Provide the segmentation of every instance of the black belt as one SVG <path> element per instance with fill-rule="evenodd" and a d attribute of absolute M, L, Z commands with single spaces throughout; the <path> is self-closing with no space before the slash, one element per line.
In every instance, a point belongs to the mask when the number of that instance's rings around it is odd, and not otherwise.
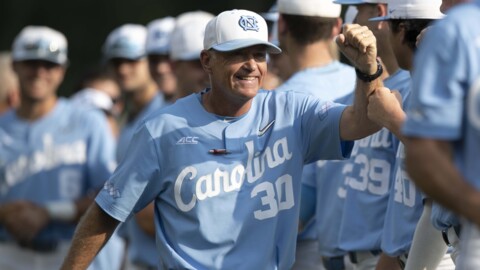
<path fill-rule="evenodd" d="M 334 257 L 322 257 L 322 261 L 325 269 L 328 270 L 343 270 L 345 269 L 344 256 L 338 256 Z"/>
<path fill-rule="evenodd" d="M 442 237 L 447 246 L 452 246 L 453 243 L 451 243 L 448 237 L 448 230 L 452 228 L 453 228 L 455 232 L 457 237 L 460 238 L 461 228 L 460 224 L 455 226 L 453 226 L 446 229 L 442 230 Z"/>
<path fill-rule="evenodd" d="M 360 252 L 365 252 L 369 253 L 375 257 L 376 256 L 380 255 L 382 252 L 382 250 L 371 250 L 369 251 L 364 251 L 352 252 L 348 252 L 349 257 L 351 262 L 354 264 L 360 263 L 359 262 L 357 253 L 358 254 Z"/>

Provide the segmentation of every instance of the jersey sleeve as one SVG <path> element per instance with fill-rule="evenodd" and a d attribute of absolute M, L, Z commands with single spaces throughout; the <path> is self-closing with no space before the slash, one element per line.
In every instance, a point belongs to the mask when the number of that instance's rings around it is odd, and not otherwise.
<path fill-rule="evenodd" d="M 126 156 L 119 165 L 111 177 L 105 184 L 96 199 L 97 204 L 112 217 L 123 222 L 132 214 L 141 210 L 157 196 L 160 191 L 160 171 L 158 151 L 158 145 L 155 140 L 151 135 L 146 125 L 142 125 L 136 132 L 128 148 Z"/>
<path fill-rule="evenodd" d="M 454 140 L 460 137 L 463 112 L 464 91 L 463 89 L 467 74 L 466 66 L 468 59 L 465 48 L 462 48 L 462 42 L 455 32 L 459 31 L 454 26 L 445 22 L 441 22 L 430 29 L 422 43 L 415 58 L 412 91 L 407 110 L 407 119 L 403 127 L 403 132 L 408 136 L 428 137 L 440 139 Z"/>
<path fill-rule="evenodd" d="M 353 142 L 347 141 L 342 141 L 340 137 L 340 120 L 343 112 L 347 106 L 329 101 L 324 101 L 311 97 L 307 97 L 307 102 L 301 122 L 301 128 L 304 151 L 305 163 L 310 163 L 318 160 L 331 159 L 343 159 L 349 157 L 353 146 Z"/>

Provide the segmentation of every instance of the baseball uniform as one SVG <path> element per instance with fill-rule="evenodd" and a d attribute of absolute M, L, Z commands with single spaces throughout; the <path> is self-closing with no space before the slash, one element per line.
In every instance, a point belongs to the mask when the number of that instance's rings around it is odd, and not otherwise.
<path fill-rule="evenodd" d="M 315 99 L 311 96 L 289 91 L 281 92 L 260 90 L 253 100 L 250 110 L 241 117 L 222 117 L 206 112 L 201 102 L 202 93 L 193 94 L 154 114 L 138 129 L 129 148 L 129 152 L 97 197 L 96 202 L 111 216 L 122 221 L 154 200 L 156 217 L 157 245 L 161 258 L 160 269 L 289 269 L 293 263 L 298 221 L 300 185 L 303 165 L 319 159 L 337 159 L 347 157 L 353 143 L 341 141 L 339 135 L 339 122 L 344 106 Z"/>
<path fill-rule="evenodd" d="M 299 92 L 303 92 L 325 100 L 332 100 L 344 96 L 353 91 L 356 79 L 354 68 L 334 60 L 332 63 L 324 66 L 307 68 L 296 73 L 274 91 L 284 91 L 297 88 Z M 307 216 L 308 220 L 304 221 L 304 229 L 299 233 L 297 245 L 304 245 L 302 246 L 297 246 L 297 256 L 302 256 L 296 264 L 295 267 L 303 269 L 317 269 L 321 259 L 318 253 L 317 230 L 316 220 L 315 216 Z M 316 163 L 305 165 L 302 180 L 304 184 L 302 188 L 301 211 L 308 211 L 309 205 L 313 205 L 312 210 L 314 211 L 316 195 L 315 186 L 315 181 L 313 174 L 316 168 Z M 309 192 L 313 194 L 308 197 Z"/>
<path fill-rule="evenodd" d="M 339 247 L 351 253 L 352 263 L 361 264 L 362 259 L 352 257 L 359 257 L 360 253 L 366 254 L 366 258 L 372 258 L 379 254 L 383 228 L 384 219 L 391 187 L 393 182 L 395 159 L 399 141 L 394 135 L 385 128 L 366 138 L 356 141 L 350 161 L 343 168 L 341 177 L 345 179 L 347 195 L 345 199 L 339 231 Z M 404 100 L 409 92 L 410 77 L 407 71 L 399 70 L 384 80 L 384 85 L 392 89 L 398 89 Z M 352 95 L 350 102 L 354 99 Z"/>
<path fill-rule="evenodd" d="M 480 67 L 480 30 L 477 26 L 480 15 L 480 1 L 476 0 L 471 4 L 463 5 L 453 8 L 444 19 L 440 21 L 428 32 L 419 48 L 415 61 L 416 68 L 413 74 L 413 89 L 410 109 L 407 113 L 408 117 L 402 131 L 408 136 L 423 137 L 452 141 L 454 153 L 455 164 L 465 179 L 477 188 L 480 188 L 480 168 L 478 164 L 478 153 L 480 149 L 480 93 L 479 89 Z M 480 237 L 477 227 L 466 221 L 462 230 L 461 248 L 463 253 L 458 269 L 480 269 L 479 251 L 480 247 Z"/>
<path fill-rule="evenodd" d="M 26 200 L 40 205 L 44 205 L 51 202 L 66 201 L 74 201 L 100 189 L 110 176 L 115 165 L 114 154 L 114 141 L 105 118 L 101 113 L 83 109 L 72 105 L 64 99 L 59 99 L 53 110 L 39 120 L 32 122 L 19 118 L 13 109 L 0 117 L 0 128 L 4 130 L 1 140 L 4 148 L 0 154 L 0 204 L 20 200 Z M 74 223 L 52 221 L 38 234 L 33 243 L 33 248 L 37 254 L 43 254 L 54 253 L 60 245 L 71 240 L 75 227 Z M 0 242 L 9 243 L 14 243 L 14 238 L 0 225 Z M 15 263 L 39 264 L 38 258 L 32 252 L 32 256 L 25 257 L 24 261 Z M 2 252 L 7 257 L 0 259 L 0 266 L 5 263 L 4 268 L 8 267 L 9 259 L 6 253 Z M 60 267 L 46 264 L 47 268 Z"/>
<path fill-rule="evenodd" d="M 120 234 L 128 238 L 128 247 L 127 254 L 129 261 L 135 264 L 150 266 L 156 266 L 158 262 L 158 255 L 156 252 L 155 239 L 151 236 L 146 234 L 139 226 L 135 219 L 131 218 L 122 225 L 119 230 Z M 117 147 L 117 161 L 120 162 L 128 153 L 128 147 L 135 131 L 142 123 L 145 117 L 167 104 L 164 101 L 163 95 L 159 93 L 154 97 L 135 119 L 125 125 L 121 131 Z"/>

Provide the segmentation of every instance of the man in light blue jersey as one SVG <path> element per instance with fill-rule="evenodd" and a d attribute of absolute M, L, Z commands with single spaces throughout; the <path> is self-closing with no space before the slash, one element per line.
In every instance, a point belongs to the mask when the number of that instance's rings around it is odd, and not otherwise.
<path fill-rule="evenodd" d="M 0 136 L 0 231 L 0 269 L 58 269 L 69 247 L 77 221 L 91 203 L 115 167 L 114 150 L 115 143 L 105 118 L 100 112 L 83 109 L 62 98 L 57 97 L 56 92 L 64 77 L 68 61 L 67 56 L 67 40 L 62 33 L 44 26 L 27 26 L 15 38 L 12 48 L 13 68 L 19 79 L 21 95 L 21 106 L 15 109 L 10 110 L 0 117 L 0 129 L 4 131 Z"/>
<path fill-rule="evenodd" d="M 318 227 L 323 260 L 326 265 L 332 265 L 331 269 L 342 269 L 343 255 L 347 252 L 356 269 L 375 269 L 380 253 L 380 246 L 383 222 L 388 200 L 390 187 L 392 183 L 392 170 L 399 139 L 385 128 L 375 134 L 356 142 L 351 159 L 343 162 L 328 162 L 323 168 L 319 168 L 317 174 L 318 199 L 324 202 L 324 206 L 317 204 L 317 218 L 321 220 Z M 407 95 L 409 82 L 409 73 L 399 68 L 388 39 L 389 33 L 388 23 L 382 22 L 372 22 L 368 19 L 377 16 L 384 16 L 388 13 L 385 1 L 369 0 L 371 1 L 336 1 L 337 3 L 351 5 L 357 9 L 357 14 L 353 21 L 366 26 L 376 35 L 379 55 L 386 71 L 382 77 L 384 84 L 392 89 L 398 89 L 402 96 Z M 351 104 L 355 97 L 351 94 L 336 102 Z M 333 177 L 339 183 L 332 185 L 326 177 Z M 342 211 L 331 211 L 330 206 L 341 210 Z M 331 201 L 325 201 L 326 196 L 333 197 Z M 332 232 L 330 221 L 337 230 Z"/>
<path fill-rule="evenodd" d="M 341 32 L 342 21 L 340 17 L 341 7 L 330 0 L 316 0 L 312 1 L 292 0 L 278 0 L 278 9 L 280 14 L 278 22 L 278 38 L 281 48 L 286 51 L 289 60 L 289 64 L 292 68 L 292 76 L 275 90 L 288 90 L 297 89 L 325 100 L 333 100 L 353 91 L 355 84 L 355 72 L 353 68 L 336 60 L 330 49 L 333 39 Z"/>
<path fill-rule="evenodd" d="M 202 11 L 189 11 L 179 15 L 176 20 L 176 24 L 171 37 L 171 42 L 170 57 L 172 61 L 173 70 L 177 79 L 177 92 L 174 100 L 184 97 L 202 90 L 209 85 L 209 79 L 202 66 L 200 60 L 200 53 L 203 48 L 203 41 L 205 33 L 205 26 L 214 16 L 208 12 Z"/>
<path fill-rule="evenodd" d="M 294 90 L 309 94 L 324 100 L 331 100 L 346 95 L 354 90 L 356 78 L 354 68 L 338 61 L 330 49 L 334 39 L 341 31 L 342 21 L 340 17 L 341 6 L 332 2 L 332 0 L 315 0 L 311 1 L 295 0 L 278 0 L 279 17 L 278 22 L 278 38 L 281 47 L 287 55 L 288 65 L 291 69 L 292 75 L 283 84 L 276 88 L 276 91 L 283 91 Z M 295 264 L 293 269 L 313 270 L 322 268 L 321 256 L 318 251 L 318 246 L 316 230 L 316 220 L 314 216 L 314 210 L 316 194 L 315 187 L 307 183 L 316 181 L 307 178 L 312 176 L 311 172 L 317 166 L 313 163 L 305 166 L 304 171 L 302 191 L 300 216 L 301 230 L 298 236 Z"/>
<path fill-rule="evenodd" d="M 175 18 L 168 16 L 168 17 L 157 19 L 152 21 L 147 25 L 147 29 L 146 52 L 148 56 L 149 69 L 151 76 L 157 84 L 159 90 L 163 93 L 165 101 L 170 102 L 173 100 L 176 95 L 177 88 L 176 77 L 173 71 L 169 54 L 170 52 L 171 36 L 175 26 Z"/>
<path fill-rule="evenodd" d="M 407 160 L 408 169 L 414 181 L 431 197 L 466 218 L 462 228 L 461 241 L 461 256 L 456 269 L 476 269 L 480 268 L 479 253 L 479 236 L 478 229 L 479 223 L 478 206 L 480 173 L 478 164 L 479 134 L 479 108 L 480 48 L 480 30 L 477 26 L 480 13 L 480 0 L 472 3 L 458 6 L 449 11 L 446 17 L 427 32 L 420 46 L 418 54 L 415 59 L 416 68 L 413 74 L 413 92 L 407 119 L 402 131 L 408 137 Z"/>
<path fill-rule="evenodd" d="M 366 115 L 367 97 L 382 82 L 378 80 L 382 70 L 376 59 L 375 38 L 367 28 L 356 25 L 345 25 L 343 34 L 336 40 L 340 48 L 357 65 L 357 93 L 354 105 L 346 106 L 318 99 L 312 96 L 290 91 L 272 91 L 258 90 L 267 71 L 266 53 L 281 53 L 279 48 L 269 42 L 266 22 L 259 14 L 245 10 L 229 10 L 221 13 L 207 24 L 201 63 L 210 78 L 211 87 L 182 99 L 149 117 L 138 130 L 129 148 L 129 154 L 118 167 L 112 178 L 108 181 L 78 228 L 76 239 L 62 269 L 83 269 L 95 255 L 120 221 L 124 221 L 153 200 L 155 204 L 157 250 L 161 258 L 159 269 L 289 269 L 293 266 L 298 223 L 302 165 L 321 159 L 338 159 L 348 156 L 352 146 L 351 141 L 368 135 L 378 130 L 378 126 L 372 124 Z"/>
<path fill-rule="evenodd" d="M 120 132 L 117 148 L 117 161 L 121 162 L 129 154 L 128 147 L 132 139 L 134 132 L 140 125 L 146 116 L 166 105 L 163 96 L 150 76 L 146 50 L 147 29 L 143 25 L 127 24 L 114 29 L 108 36 L 103 48 L 104 58 L 112 69 L 115 77 L 124 95 L 126 104 L 126 122 Z M 125 223 L 118 232 L 128 240 L 127 257 L 127 264 L 131 267 L 156 267 L 158 260 L 155 245 L 155 233 L 153 204 L 150 204 Z"/>
<path fill-rule="evenodd" d="M 396 160 L 393 168 L 392 183 L 384 225 L 381 245 L 384 259 L 397 258 L 399 265 L 403 268 L 407 262 L 407 256 L 410 261 L 409 252 L 417 224 L 423 211 L 423 197 L 421 193 L 411 181 L 405 172 L 404 157 L 404 139 L 400 132 L 400 128 L 405 118 L 405 114 L 400 104 L 391 98 L 389 92 L 375 94 L 370 97 L 369 111 L 376 122 L 385 126 L 399 138 L 402 142 L 398 148 L 396 155 Z M 424 1 L 416 0 L 395 0 L 388 3 L 389 15 L 370 19 L 374 21 L 388 21 L 390 29 L 390 41 L 400 67 L 411 71 L 413 66 L 413 56 L 416 49 L 417 36 L 434 20 L 443 17 L 439 9 L 441 1 L 437 0 Z M 447 247 L 441 243 L 440 232 L 437 232 L 437 237 L 431 240 L 445 247 L 431 263 L 421 262 L 436 268 Z M 378 106 L 377 101 L 384 99 L 391 100 L 390 105 L 385 107 Z M 403 104 L 404 108 L 408 107 L 408 95 Z M 382 113 L 383 117 L 377 118 L 378 113 Z M 413 259 L 417 254 L 411 254 Z"/>

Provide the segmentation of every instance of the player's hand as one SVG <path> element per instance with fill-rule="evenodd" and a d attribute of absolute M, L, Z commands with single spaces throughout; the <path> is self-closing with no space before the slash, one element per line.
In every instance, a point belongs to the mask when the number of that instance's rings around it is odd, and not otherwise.
<path fill-rule="evenodd" d="M 350 60 L 352 64 L 362 72 L 366 74 L 375 74 L 377 70 L 377 63 L 376 59 L 377 55 L 376 39 L 372 32 L 365 26 L 361 26 L 357 24 L 345 24 L 343 27 L 343 33 L 337 37 L 336 42 L 341 52 Z"/>
<path fill-rule="evenodd" d="M 49 217 L 46 209 L 33 203 L 25 201 L 18 201 L 13 203 L 9 206 L 11 211 L 15 211 L 14 214 L 10 215 L 5 218 L 5 227 L 14 237 L 20 244 L 28 246 L 29 244 L 48 223 L 49 221 Z"/>
<path fill-rule="evenodd" d="M 383 87 L 381 88 L 377 88 L 369 97 L 368 111 L 368 115 L 369 119 L 379 125 L 387 128 L 393 124 L 397 123 L 403 123 L 404 118 L 405 114 L 402 108 L 402 99 L 401 94 L 397 91 L 391 91 L 387 88 Z"/>

